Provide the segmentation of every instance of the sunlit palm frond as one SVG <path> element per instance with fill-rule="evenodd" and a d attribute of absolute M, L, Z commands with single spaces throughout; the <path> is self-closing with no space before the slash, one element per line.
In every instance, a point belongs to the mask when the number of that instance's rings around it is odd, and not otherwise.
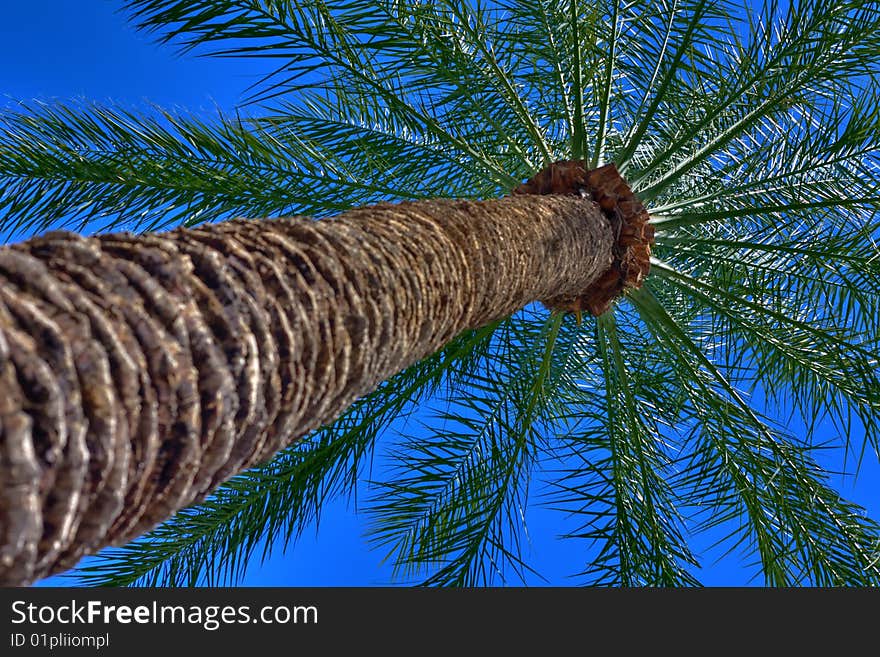
<path fill-rule="evenodd" d="M 587 541 L 588 551 L 583 576 L 592 585 L 653 586 L 692 585 L 698 583 L 692 571 L 699 562 L 687 544 L 685 523 L 674 486 L 678 471 L 676 438 L 671 424 L 678 415 L 674 391 L 669 385 L 669 370 L 644 367 L 655 362 L 656 355 L 645 349 L 645 335 L 628 323 L 629 316 L 621 314 L 622 325 L 610 312 L 598 319 L 589 348 L 582 344 L 581 354 L 593 367 L 580 367 L 565 395 L 570 425 L 560 438 L 557 450 L 562 467 L 551 471 L 547 504 L 577 518 L 577 526 L 565 536 Z"/>
<path fill-rule="evenodd" d="M 214 122 L 158 111 L 143 116 L 115 108 L 81 104 L 24 106 L 0 115 L 0 208 L 4 215 L 3 229 L 7 236 L 66 226 L 92 229 L 114 229 L 155 230 L 239 216 L 267 216 L 291 214 L 323 215 L 344 210 L 354 204 L 414 197 L 413 191 L 394 180 L 367 180 L 309 148 L 307 141 L 283 138 L 239 118 L 218 117 Z M 319 195 L 314 192 L 319 184 L 325 190 Z M 409 155 L 420 147 L 413 143 Z"/>

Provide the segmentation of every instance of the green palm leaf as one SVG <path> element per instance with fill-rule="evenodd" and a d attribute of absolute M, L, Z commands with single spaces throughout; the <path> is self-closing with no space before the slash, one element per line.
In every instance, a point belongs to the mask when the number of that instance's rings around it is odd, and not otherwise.
<path fill-rule="evenodd" d="M 658 233 L 648 284 L 585 326 L 533 307 L 452 344 L 383 385 L 336 422 L 259 468 L 230 481 L 202 504 L 182 512 L 142 540 L 100 556 L 78 574 L 89 584 L 214 584 L 239 581 L 250 559 L 287 547 L 338 496 L 357 496 L 370 521 L 370 540 L 387 555 L 401 579 L 437 585 L 516 583 L 538 576 L 528 562 L 526 516 L 536 502 L 558 510 L 566 538 L 583 547 L 579 579 L 587 584 L 694 585 L 706 556 L 696 545 L 710 539 L 720 552 L 745 554 L 767 584 L 875 585 L 880 582 L 880 527 L 834 489 L 824 437 L 830 423 L 842 437 L 835 445 L 840 460 L 880 456 L 880 256 L 877 212 L 880 200 L 880 3 L 873 0 L 768 0 L 747 11 L 726 0 L 403 2 L 247 0 L 130 0 L 124 5 L 134 24 L 181 49 L 211 56 L 268 58 L 275 70 L 252 86 L 247 108 L 209 120 L 152 109 L 141 111 L 82 104 L 23 105 L 0 115 L 0 226 L 7 237 L 67 224 L 83 230 L 160 228 L 245 215 L 328 214 L 376 201 L 441 196 L 477 198 L 501 196 L 551 161 L 584 158 L 592 167 L 613 160 L 648 206 Z M 389 436 L 420 403 L 429 425 L 417 435 Z M 784 428 L 786 417 L 807 427 L 801 436 Z"/>

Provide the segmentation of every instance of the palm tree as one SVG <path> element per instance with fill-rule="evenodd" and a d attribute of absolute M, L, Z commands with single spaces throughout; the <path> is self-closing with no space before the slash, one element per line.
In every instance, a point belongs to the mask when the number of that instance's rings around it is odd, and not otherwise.
<path fill-rule="evenodd" d="M 166 112 L 143 115 L 95 105 L 24 106 L 0 118 L 0 200 L 7 232 L 42 230 L 72 218 L 83 227 L 146 229 L 150 234 L 90 238 L 54 233 L 6 249 L 1 255 L 4 384 L 0 569 L 6 582 L 26 581 L 67 566 L 111 541 L 127 541 L 189 502 L 201 502 L 79 571 L 88 583 L 186 583 L 235 579 L 260 542 L 294 538 L 334 496 L 353 492 L 386 426 L 427 400 L 442 408 L 428 435 L 403 441 L 388 452 L 393 466 L 368 503 L 373 539 L 390 554 L 401 576 L 438 584 L 485 584 L 529 569 L 518 549 L 530 481 L 544 475 L 550 504 L 580 520 L 568 537 L 585 541 L 583 579 L 590 584 L 695 584 L 693 536 L 714 531 L 724 546 L 756 556 L 768 584 L 876 584 L 880 579 L 880 527 L 840 494 L 815 459 L 821 418 L 837 423 L 844 454 L 878 455 L 880 271 L 874 216 L 878 203 L 880 4 L 870 1 L 771 0 L 743 15 L 723 0 L 652 0 L 556 3 L 533 0 L 425 3 L 132 0 L 125 6 L 141 28 L 214 55 L 268 57 L 281 66 L 254 91 L 251 118 L 220 116 L 212 123 Z M 158 234 L 159 229 L 244 217 L 340 214 L 334 221 L 238 221 Z M 642 212 L 617 171 L 647 207 L 656 236 L 650 274 L 641 286 L 650 232 L 641 229 Z M 633 252 L 639 254 L 624 296 L 603 312 L 624 283 L 616 270 Z M 789 413 L 804 419 L 806 435 L 792 436 L 778 419 Z M 241 472 L 347 408 L 344 414 L 254 468 Z M 575 196 L 535 196 L 549 177 Z M 380 281 L 364 283 L 373 260 L 385 260 Z M 387 311 L 381 304 L 404 289 L 412 293 Z M 299 327 L 305 353 L 292 353 Z"/>

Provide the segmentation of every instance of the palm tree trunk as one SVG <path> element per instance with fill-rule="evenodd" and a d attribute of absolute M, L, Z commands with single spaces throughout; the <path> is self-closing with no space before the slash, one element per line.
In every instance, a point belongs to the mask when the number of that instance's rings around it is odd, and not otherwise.
<path fill-rule="evenodd" d="M 522 194 L 488 202 L 437 200 L 360 208 L 331 219 L 241 220 L 147 236 L 116 234 L 87 238 L 56 232 L 0 250 L 0 584 L 21 584 L 73 566 L 83 555 L 131 540 L 181 508 L 204 498 L 214 487 L 336 417 L 357 398 L 465 330 L 502 317 L 537 299 L 565 309 L 610 268 L 616 248 L 608 218 L 594 201 L 576 196 Z"/>

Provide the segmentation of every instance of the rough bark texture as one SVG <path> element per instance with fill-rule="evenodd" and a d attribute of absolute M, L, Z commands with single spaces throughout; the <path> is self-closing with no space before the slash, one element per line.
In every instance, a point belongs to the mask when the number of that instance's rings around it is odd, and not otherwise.
<path fill-rule="evenodd" d="M 319 222 L 305 218 L 231 222 L 148 236 L 117 234 L 88 238 L 58 232 L 0 249 L 0 584 L 22 584 L 72 566 L 84 555 L 131 540 L 184 506 L 198 501 L 220 483 L 337 416 L 350 403 L 388 377 L 430 353 L 462 331 L 500 318 L 532 301 L 579 295 L 612 263 L 612 229 L 594 202 L 575 196 L 520 195 L 486 202 L 440 200 L 368 207 Z"/>
<path fill-rule="evenodd" d="M 615 164 L 611 163 L 589 171 L 583 159 L 555 162 L 515 189 L 514 194 L 556 194 L 589 197 L 595 201 L 609 220 L 614 238 L 612 265 L 585 290 L 575 295 L 564 295 L 545 301 L 550 309 L 577 313 L 579 317 L 584 310 L 597 317 L 608 310 L 614 300 L 623 294 L 625 288 L 639 288 L 650 271 L 651 247 L 654 241 L 654 227 L 648 223 L 650 218 L 648 212 L 620 175 Z"/>

